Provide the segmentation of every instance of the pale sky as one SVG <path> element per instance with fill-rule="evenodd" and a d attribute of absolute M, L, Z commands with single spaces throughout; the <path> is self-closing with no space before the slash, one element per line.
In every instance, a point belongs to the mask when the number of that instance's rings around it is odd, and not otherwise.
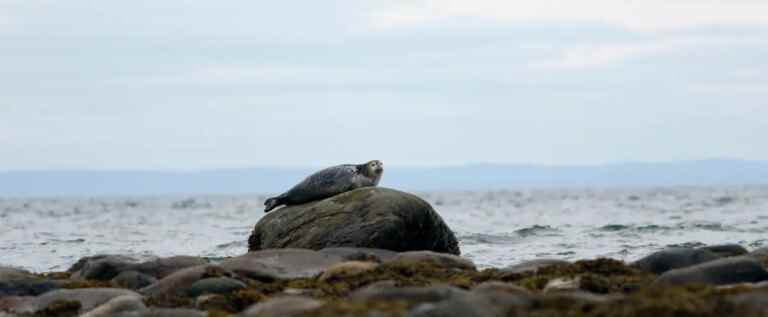
<path fill-rule="evenodd" d="M 43 169 L 193 169 L 263 166 L 319 166 L 379 159 L 390 165 L 448 165 L 476 163 L 587 164 L 623 161 L 662 161 L 715 158 L 768 159 L 768 1 L 748 0 L 416 1 L 226 1 L 168 0 L 162 1 L 0 0 L 0 170 Z"/>

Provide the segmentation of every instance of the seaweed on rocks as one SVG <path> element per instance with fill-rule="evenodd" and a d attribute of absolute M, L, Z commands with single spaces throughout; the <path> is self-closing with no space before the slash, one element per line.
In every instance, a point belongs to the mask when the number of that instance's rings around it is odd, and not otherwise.
<path fill-rule="evenodd" d="M 77 316 L 79 311 L 81 308 L 81 303 L 77 301 L 63 300 L 58 300 L 53 302 L 44 309 L 31 315 L 33 317 L 62 317 Z"/>

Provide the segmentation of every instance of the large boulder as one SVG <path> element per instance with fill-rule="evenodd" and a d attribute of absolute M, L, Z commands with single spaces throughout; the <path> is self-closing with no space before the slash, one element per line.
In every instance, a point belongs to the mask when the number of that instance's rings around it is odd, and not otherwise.
<path fill-rule="evenodd" d="M 366 187 L 340 194 L 333 197 L 305 204 L 282 208 L 263 217 L 256 225 L 249 239 L 249 251 L 279 248 L 302 248 L 318 250 L 331 247 L 358 247 L 384 249 L 402 252 L 406 251 L 425 250 L 460 255 L 457 239 L 442 219 L 427 202 L 413 195 L 391 189 L 376 187 Z"/>
<path fill-rule="evenodd" d="M 720 258 L 718 255 L 711 251 L 704 249 L 678 248 L 671 248 L 659 251 L 640 259 L 633 263 L 634 266 L 645 271 L 651 272 L 655 274 L 662 274 L 668 271 L 692 266 L 716 260 Z"/>
<path fill-rule="evenodd" d="M 666 272 L 656 279 L 655 283 L 659 284 L 676 285 L 696 284 L 717 285 L 725 285 L 743 283 L 754 283 L 768 280 L 768 273 L 757 260 L 747 256 L 725 258 L 685 268 L 671 270 Z"/>

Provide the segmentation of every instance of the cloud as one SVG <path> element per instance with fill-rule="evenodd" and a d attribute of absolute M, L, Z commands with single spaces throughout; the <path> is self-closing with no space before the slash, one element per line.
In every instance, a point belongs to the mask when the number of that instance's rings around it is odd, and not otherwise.
<path fill-rule="evenodd" d="M 750 158 L 768 157 L 765 149 L 755 149 L 745 136 L 765 135 L 768 124 L 761 85 L 766 81 L 767 28 L 739 25 L 701 27 L 670 32 L 684 26 L 718 23 L 761 23 L 759 19 L 730 12 L 744 9 L 746 1 L 724 2 L 675 0 L 643 2 L 585 0 L 579 3 L 466 2 L 427 2 L 395 1 L 269 2 L 236 1 L 223 5 L 195 0 L 116 2 L 29 0 L 0 0 L 0 22 L 5 15 L 8 33 L 0 30 L 0 91 L 0 145 L 0 164 L 6 168 L 33 167 L 175 167 L 263 165 L 304 165 L 359 160 L 374 156 L 399 164 L 457 163 L 484 161 L 575 163 L 630 159 L 665 159 L 751 154 Z M 724 121 L 719 106 L 741 114 Z M 703 5 L 720 6 L 721 11 L 701 15 Z M 753 11 L 763 13 L 761 2 L 751 2 Z M 626 27 L 637 24 L 641 30 L 666 32 L 635 32 Z"/>
<path fill-rule="evenodd" d="M 621 63 L 631 59 L 680 54 L 687 51 L 706 51 L 724 47 L 742 45 L 761 42 L 761 38 L 747 37 L 698 36 L 679 36 L 632 42 L 610 42 L 567 47 L 563 49 L 559 55 L 551 59 L 534 63 L 532 68 L 557 70 L 580 69 Z"/>
<path fill-rule="evenodd" d="M 575 1 L 543 0 L 535 1 L 485 0 L 465 1 L 459 0 L 424 0 L 405 3 L 400 7 L 381 10 L 372 14 L 372 27 L 382 29 L 427 24 L 453 18 L 482 18 L 503 22 L 520 23 L 561 21 L 606 23 L 620 26 L 637 31 L 665 31 L 683 29 L 712 25 L 768 25 L 768 2 L 753 0 L 647 0 L 637 1 L 591 0 Z"/>

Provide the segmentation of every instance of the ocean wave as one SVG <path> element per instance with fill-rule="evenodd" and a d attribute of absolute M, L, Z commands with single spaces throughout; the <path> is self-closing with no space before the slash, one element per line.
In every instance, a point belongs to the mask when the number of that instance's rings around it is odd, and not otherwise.
<path fill-rule="evenodd" d="M 516 230 L 515 229 L 515 233 L 522 237 L 534 236 L 541 235 L 551 235 L 555 233 L 559 232 L 559 230 L 551 226 L 547 225 L 534 225 L 532 226 Z"/>
<path fill-rule="evenodd" d="M 593 229 L 600 232 L 622 232 L 645 233 L 649 233 L 684 230 L 698 230 L 724 232 L 741 232 L 745 230 L 735 226 L 727 225 L 717 222 L 683 222 L 671 226 L 667 225 L 657 225 L 653 224 L 645 225 L 619 224 L 609 224 Z"/>
<path fill-rule="evenodd" d="M 457 238 L 461 241 L 462 244 L 507 244 L 514 243 L 519 241 L 519 237 L 500 234 L 471 233 L 466 233 L 464 234 L 459 234 Z"/>

